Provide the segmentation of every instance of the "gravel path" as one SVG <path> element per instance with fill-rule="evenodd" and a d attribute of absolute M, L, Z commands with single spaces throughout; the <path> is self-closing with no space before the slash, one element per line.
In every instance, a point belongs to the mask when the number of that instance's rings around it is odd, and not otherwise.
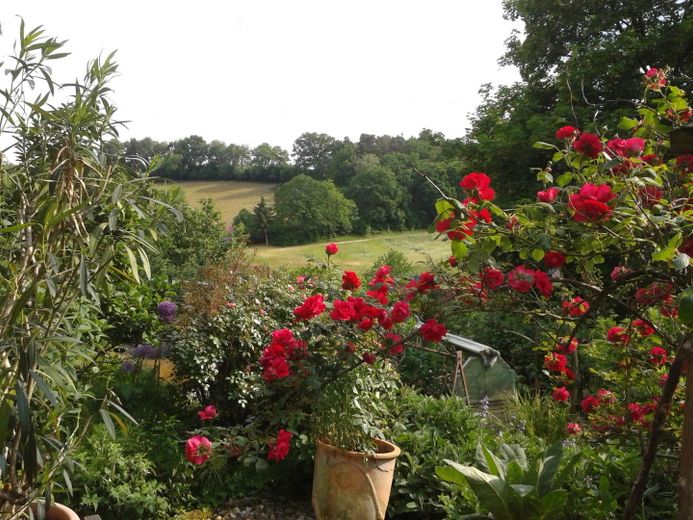
<path fill-rule="evenodd" d="M 230 501 L 216 509 L 214 513 L 209 520 L 314 520 L 315 518 L 309 503 L 305 502 L 296 502 L 276 500 L 247 498 Z"/>

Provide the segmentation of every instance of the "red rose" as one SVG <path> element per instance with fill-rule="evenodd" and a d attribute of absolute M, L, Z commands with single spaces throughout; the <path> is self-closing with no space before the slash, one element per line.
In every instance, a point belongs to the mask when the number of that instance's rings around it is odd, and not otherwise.
<path fill-rule="evenodd" d="M 437 233 L 442 233 L 450 229 L 452 221 L 454 220 L 454 217 L 450 217 L 448 218 L 442 219 L 437 221 L 435 225 Z"/>
<path fill-rule="evenodd" d="M 526 293 L 530 291 L 534 283 L 534 278 L 535 274 L 534 270 L 529 269 L 523 265 L 521 265 L 514 268 L 508 275 L 508 284 L 512 289 L 521 293 Z"/>
<path fill-rule="evenodd" d="M 366 363 L 370 365 L 374 364 L 376 360 L 376 355 L 370 352 L 365 352 L 362 356 L 362 360 Z"/>
<path fill-rule="evenodd" d="M 349 321 L 355 318 L 356 314 L 355 307 L 353 303 L 348 301 L 334 300 L 333 305 L 333 310 L 329 313 L 332 320 L 339 321 Z"/>
<path fill-rule="evenodd" d="M 391 332 L 384 335 L 384 341 L 381 347 L 388 349 L 389 355 L 398 355 L 402 353 L 404 349 L 403 339 L 401 335 Z"/>
<path fill-rule="evenodd" d="M 281 461 L 289 454 L 292 433 L 280 428 L 275 442 L 267 454 L 267 459 L 271 461 Z"/>
<path fill-rule="evenodd" d="M 263 355 L 260 361 L 263 367 L 263 372 L 262 376 L 264 380 L 269 382 L 287 377 L 290 375 L 289 365 L 288 364 L 286 358 L 280 355 L 273 355 L 271 352 L 272 347 L 268 347 L 263 351 Z"/>
<path fill-rule="evenodd" d="M 537 192 L 537 200 L 541 202 L 552 203 L 560 192 L 560 188 L 556 187 L 550 187 L 545 190 Z"/>
<path fill-rule="evenodd" d="M 434 275 L 429 272 L 423 272 L 409 281 L 405 288 L 411 289 L 415 289 L 418 293 L 423 294 L 431 290 L 437 289 L 439 286 L 435 281 Z"/>
<path fill-rule="evenodd" d="M 543 297 L 547 298 L 551 296 L 553 290 L 553 286 L 551 280 L 545 272 L 538 270 L 534 270 L 534 284 L 536 288 Z"/>
<path fill-rule="evenodd" d="M 626 267 L 622 266 L 616 266 L 612 271 L 610 274 L 610 277 L 612 281 L 617 281 L 622 277 L 632 272 L 632 270 Z"/>
<path fill-rule="evenodd" d="M 681 169 L 683 173 L 693 173 L 693 154 L 688 154 L 684 155 L 676 157 L 676 166 Z"/>
<path fill-rule="evenodd" d="M 568 314 L 572 317 L 579 317 L 585 314 L 589 310 L 590 306 L 588 302 L 579 296 L 577 296 L 568 301 L 562 302 L 563 311 Z"/>
<path fill-rule="evenodd" d="M 638 333 L 642 336 L 649 336 L 655 333 L 653 326 L 652 327 L 646 322 L 641 319 L 637 319 L 632 321 L 632 327 L 637 330 Z"/>
<path fill-rule="evenodd" d="M 559 268 L 565 264 L 566 258 L 564 254 L 560 252 L 556 251 L 549 251 L 545 253 L 543 260 L 546 266 L 550 268 Z"/>
<path fill-rule="evenodd" d="M 342 288 L 345 290 L 357 290 L 361 285 L 361 280 L 355 272 L 351 271 L 344 271 L 342 278 Z"/>
<path fill-rule="evenodd" d="M 477 190 L 480 199 L 485 200 L 493 200 L 495 197 L 495 191 L 490 186 L 491 180 L 489 176 L 484 173 L 476 172 L 472 172 L 464 177 L 460 182 L 459 185 L 463 188 L 470 191 Z"/>
<path fill-rule="evenodd" d="M 598 222 L 608 220 L 611 214 L 611 208 L 606 204 L 616 197 L 609 185 L 603 184 L 598 186 L 590 183 L 587 183 L 581 187 L 578 193 L 570 195 L 569 200 L 569 206 L 573 211 L 573 219 L 578 222 Z"/>
<path fill-rule="evenodd" d="M 562 140 L 574 137 L 578 132 L 578 130 L 572 126 L 563 126 L 556 131 L 555 136 L 557 140 Z"/>
<path fill-rule="evenodd" d="M 545 356 L 544 361 L 545 366 L 549 371 L 562 373 L 566 371 L 568 361 L 566 356 L 562 354 L 558 353 L 550 353 Z"/>
<path fill-rule="evenodd" d="M 566 426 L 566 433 L 569 435 L 577 435 L 581 433 L 582 431 L 582 427 L 577 423 L 567 423 Z"/>
<path fill-rule="evenodd" d="M 307 298 L 302 304 L 294 309 L 294 315 L 299 319 L 304 320 L 308 320 L 321 314 L 326 308 L 323 295 L 317 294 Z"/>
<path fill-rule="evenodd" d="M 668 357 L 667 359 L 668 352 L 660 346 L 655 346 L 650 350 L 650 354 L 649 361 L 650 363 L 657 366 L 661 366 L 667 363 Z"/>
<path fill-rule="evenodd" d="M 453 268 L 458 266 L 458 262 L 455 256 L 450 256 L 448 260 L 448 264 Z"/>
<path fill-rule="evenodd" d="M 621 327 L 611 327 L 607 332 L 607 341 L 614 343 L 621 343 L 625 344 L 629 342 L 630 336 L 626 334 L 626 331 Z"/>
<path fill-rule="evenodd" d="M 684 253 L 693 258 L 693 238 L 687 238 L 684 242 L 678 249 L 681 253 Z"/>
<path fill-rule="evenodd" d="M 202 410 L 198 412 L 198 415 L 201 421 L 208 421 L 212 420 L 217 416 L 217 412 L 216 408 L 212 405 L 208 405 Z"/>
<path fill-rule="evenodd" d="M 185 451 L 185 456 L 187 460 L 193 464 L 198 465 L 204 464 L 210 457 L 212 453 L 212 443 L 207 437 L 196 435 L 186 440 Z"/>
<path fill-rule="evenodd" d="M 584 413 L 588 414 L 593 412 L 595 410 L 601 405 L 600 401 L 597 397 L 592 395 L 588 395 L 588 396 L 584 398 L 581 402 L 581 407 Z"/>
<path fill-rule="evenodd" d="M 500 270 L 490 267 L 485 267 L 481 274 L 482 285 L 490 289 L 495 289 L 502 285 L 504 281 L 504 274 Z"/>
<path fill-rule="evenodd" d="M 650 208 L 654 206 L 657 202 L 664 198 L 664 190 L 656 186 L 648 185 L 640 188 L 638 196 L 644 208 Z"/>
<path fill-rule="evenodd" d="M 409 304 L 403 301 L 399 301 L 394 304 L 390 314 L 391 318 L 394 323 L 400 323 L 404 321 L 409 317 L 410 313 Z"/>
<path fill-rule="evenodd" d="M 645 82 L 647 88 L 653 90 L 659 90 L 667 84 L 667 79 L 665 74 L 663 70 L 656 68 L 651 68 L 646 71 L 644 78 Z"/>
<path fill-rule="evenodd" d="M 573 337 L 569 343 L 567 343 L 568 338 L 562 338 L 559 343 L 556 343 L 555 348 L 556 351 L 563 354 L 570 354 L 574 353 L 579 345 L 579 342 L 577 338 Z"/>
<path fill-rule="evenodd" d="M 420 327 L 419 332 L 422 338 L 427 341 L 435 343 L 440 342 L 447 333 L 447 330 L 444 324 L 439 323 L 434 319 L 429 319 Z"/>
<path fill-rule="evenodd" d="M 566 389 L 565 385 L 561 387 L 558 387 L 554 389 L 552 393 L 552 397 L 555 401 L 560 402 L 567 402 L 570 396 L 570 392 Z"/>
<path fill-rule="evenodd" d="M 573 149 L 585 156 L 596 160 L 603 148 L 601 140 L 597 135 L 590 133 L 582 133 L 573 144 Z"/>
<path fill-rule="evenodd" d="M 637 137 L 632 137 L 634 138 L 624 139 L 616 138 L 612 139 L 607 142 L 607 147 L 617 155 L 623 157 L 635 157 L 641 154 L 645 147 L 646 143 L 644 139 Z"/>
<path fill-rule="evenodd" d="M 365 318 L 360 321 L 358 325 L 357 325 L 359 329 L 366 331 L 370 330 L 373 326 L 374 323 L 372 319 L 368 318 Z"/>
<path fill-rule="evenodd" d="M 666 300 L 671 296 L 672 286 L 669 284 L 655 282 L 644 288 L 638 288 L 635 293 L 634 298 L 637 303 L 643 305 L 652 305 L 656 303 L 660 303 Z"/>
<path fill-rule="evenodd" d="M 330 243 L 325 246 L 325 253 L 329 256 L 331 256 L 337 254 L 338 250 L 338 245 L 334 243 Z"/>

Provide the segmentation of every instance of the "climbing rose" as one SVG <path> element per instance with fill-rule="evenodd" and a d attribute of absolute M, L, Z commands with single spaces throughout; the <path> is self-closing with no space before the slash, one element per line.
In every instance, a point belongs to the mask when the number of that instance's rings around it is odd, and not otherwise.
<path fill-rule="evenodd" d="M 659 90 L 667 84 L 667 79 L 665 74 L 663 70 L 656 68 L 649 68 L 645 74 L 645 83 L 648 89 L 655 90 Z"/>
<path fill-rule="evenodd" d="M 608 220 L 611 214 L 611 208 L 606 204 L 617 196 L 611 191 L 611 187 L 608 184 L 596 185 L 589 183 L 582 185 L 578 193 L 570 195 L 569 200 L 569 206 L 573 211 L 573 219 L 578 222 L 598 222 Z"/>
<path fill-rule="evenodd" d="M 576 350 L 579 345 L 579 342 L 577 338 L 573 337 L 568 344 L 567 342 L 568 338 L 561 338 L 559 343 L 556 343 L 555 348 L 556 351 L 563 354 L 572 354 Z"/>
<path fill-rule="evenodd" d="M 617 281 L 622 277 L 632 272 L 632 270 L 626 267 L 622 266 L 617 266 L 615 267 L 614 267 L 610 274 L 610 277 L 612 281 Z"/>
<path fill-rule="evenodd" d="M 160 303 L 157 307 L 157 311 L 159 318 L 163 321 L 167 323 L 171 323 L 174 319 L 177 311 L 177 305 L 173 302 L 165 300 Z"/>
<path fill-rule="evenodd" d="M 376 355 L 370 352 L 365 352 L 362 356 L 363 361 L 368 364 L 371 365 L 376 361 Z"/>
<path fill-rule="evenodd" d="M 491 180 L 489 176 L 484 173 L 477 172 L 473 172 L 463 177 L 459 184 L 464 189 L 471 191 L 476 189 L 481 200 L 493 200 L 495 197 L 495 190 L 490 187 Z"/>
<path fill-rule="evenodd" d="M 270 461 L 275 461 L 277 462 L 283 460 L 287 456 L 289 452 L 292 434 L 284 429 L 280 429 L 277 435 L 276 441 L 267 454 L 267 459 Z"/>
<path fill-rule="evenodd" d="M 382 342 L 382 347 L 388 349 L 390 355 L 398 355 L 402 353 L 404 349 L 403 339 L 401 335 L 391 332 L 385 334 L 383 344 Z"/>
<path fill-rule="evenodd" d="M 566 258 L 564 254 L 560 252 L 556 251 L 549 251 L 545 253 L 543 260 L 546 266 L 550 268 L 558 268 L 564 265 Z"/>
<path fill-rule="evenodd" d="M 562 302 L 562 305 L 564 313 L 568 313 L 570 317 L 579 317 L 583 315 L 588 311 L 590 307 L 589 303 L 580 296 L 576 296 L 569 301 Z"/>
<path fill-rule="evenodd" d="M 333 309 L 330 313 L 331 320 L 340 321 L 349 321 L 355 318 L 356 314 L 356 310 L 354 304 L 349 301 L 334 300 L 333 305 Z"/>
<path fill-rule="evenodd" d="M 263 368 L 262 376 L 264 380 L 269 382 L 287 377 L 290 375 L 289 365 L 285 357 L 287 354 L 284 348 L 279 343 L 274 343 L 264 349 L 260 361 L 260 363 Z"/>
<path fill-rule="evenodd" d="M 644 187 L 641 187 L 638 193 L 638 197 L 645 208 L 650 208 L 654 206 L 659 201 L 664 198 L 664 190 L 656 186 L 649 185 Z"/>
<path fill-rule="evenodd" d="M 357 290 L 361 285 L 361 281 L 356 273 L 352 271 L 344 271 L 342 278 L 342 288 L 345 290 Z"/>
<path fill-rule="evenodd" d="M 645 140 L 638 137 L 626 139 L 616 138 L 612 139 L 607 142 L 607 147 L 617 155 L 623 157 L 634 157 L 640 155 L 644 149 L 645 145 Z"/>
<path fill-rule="evenodd" d="M 217 412 L 216 408 L 212 405 L 208 405 L 202 410 L 198 412 L 198 415 L 201 421 L 208 421 L 212 420 L 217 416 Z"/>
<path fill-rule="evenodd" d="M 570 396 L 569 392 L 565 386 L 561 386 L 563 387 L 558 387 L 554 389 L 552 393 L 552 397 L 555 401 L 560 402 L 567 402 Z"/>
<path fill-rule="evenodd" d="M 198 465 L 204 464 L 210 457 L 212 452 L 212 443 L 207 437 L 196 435 L 186 440 L 185 451 L 185 456 L 187 460 L 193 464 Z"/>
<path fill-rule="evenodd" d="M 573 144 L 574 150 L 583 155 L 595 159 L 598 157 L 603 147 L 599 136 L 591 133 L 582 133 Z"/>
<path fill-rule="evenodd" d="M 575 136 L 578 132 L 578 130 L 572 126 L 563 126 L 556 131 L 555 135 L 556 139 L 561 140 L 567 139 Z"/>
<path fill-rule="evenodd" d="M 502 285 L 504 281 L 504 274 L 500 270 L 490 267 L 485 267 L 481 274 L 482 285 L 490 289 L 495 289 Z"/>
<path fill-rule="evenodd" d="M 437 289 L 440 286 L 436 283 L 434 275 L 429 272 L 423 272 L 411 279 L 406 286 L 407 289 L 415 289 L 418 293 L 423 294 L 431 290 Z"/>
<path fill-rule="evenodd" d="M 530 291 L 534 283 L 535 271 L 529 269 L 523 265 L 521 265 L 514 268 L 508 275 L 508 284 L 512 289 L 521 293 L 526 293 Z"/>
<path fill-rule="evenodd" d="M 325 246 L 325 253 L 329 256 L 331 256 L 337 254 L 338 250 L 338 245 L 334 243 L 330 243 Z"/>
<path fill-rule="evenodd" d="M 607 332 L 607 341 L 614 343 L 628 343 L 630 338 L 622 327 L 611 327 Z"/>
<path fill-rule="evenodd" d="M 324 302 L 324 298 L 322 294 L 316 294 L 309 297 L 299 306 L 294 309 L 294 315 L 299 319 L 304 320 L 308 320 L 321 314 L 326 308 Z"/>
<path fill-rule="evenodd" d="M 436 343 L 441 341 L 447 332 L 445 325 L 439 323 L 434 319 L 429 319 L 423 324 L 419 330 L 419 332 L 422 338 L 427 341 Z"/>
<path fill-rule="evenodd" d="M 592 412 L 600 406 L 600 401 L 597 397 L 592 395 L 588 395 L 588 396 L 584 398 L 581 402 L 581 407 L 584 413 L 588 414 Z"/>
<path fill-rule="evenodd" d="M 400 323 L 404 321 L 409 317 L 410 313 L 409 304 L 403 301 L 399 301 L 394 304 L 390 314 L 391 318 L 394 323 Z"/>
<path fill-rule="evenodd" d="M 570 435 L 577 435 L 581 433 L 582 431 L 582 427 L 577 423 L 567 423 L 566 426 L 566 433 Z"/>
<path fill-rule="evenodd" d="M 554 187 L 550 187 L 545 190 L 537 192 L 537 200 L 541 202 L 552 203 L 560 192 L 560 188 Z"/>
<path fill-rule="evenodd" d="M 547 370 L 554 372 L 565 372 L 567 365 L 567 359 L 565 355 L 558 353 L 550 353 L 545 356 L 544 361 Z"/>
<path fill-rule="evenodd" d="M 663 365 L 667 363 L 667 356 L 668 352 L 660 346 L 654 346 L 650 351 L 650 355 L 649 362 L 654 365 L 659 366 Z"/>

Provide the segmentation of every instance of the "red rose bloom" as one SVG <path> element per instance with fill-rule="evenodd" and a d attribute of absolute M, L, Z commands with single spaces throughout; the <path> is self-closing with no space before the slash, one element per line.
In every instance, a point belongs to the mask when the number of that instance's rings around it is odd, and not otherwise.
<path fill-rule="evenodd" d="M 277 462 L 283 460 L 289 454 L 292 433 L 280 428 L 275 442 L 267 454 L 267 459 L 270 461 L 275 461 Z"/>
<path fill-rule="evenodd" d="M 693 154 L 687 154 L 676 157 L 676 166 L 681 169 L 683 173 L 693 173 Z"/>
<path fill-rule="evenodd" d="M 632 321 L 632 327 L 637 330 L 638 333 L 642 336 L 649 336 L 655 333 L 653 326 L 652 327 L 646 322 L 641 319 L 637 319 Z"/>
<path fill-rule="evenodd" d="M 376 355 L 373 353 L 369 352 L 365 352 L 362 356 L 362 360 L 366 363 L 370 365 L 374 364 L 376 360 Z"/>
<path fill-rule="evenodd" d="M 361 285 L 361 280 L 355 272 L 351 271 L 344 271 L 342 278 L 342 288 L 345 290 L 357 290 Z"/>
<path fill-rule="evenodd" d="M 204 464 L 210 457 L 212 453 L 212 443 L 207 437 L 196 435 L 186 440 L 185 451 L 185 456 L 187 460 L 193 464 L 198 465 Z"/>
<path fill-rule="evenodd" d="M 555 136 L 557 140 L 562 140 L 574 137 L 578 132 L 578 130 L 572 126 L 563 126 L 556 131 Z"/>
<path fill-rule="evenodd" d="M 584 413 L 589 414 L 598 408 L 601 403 L 597 397 L 592 395 L 588 395 L 588 396 L 584 398 L 581 402 L 581 407 Z"/>
<path fill-rule="evenodd" d="M 622 266 L 615 266 L 610 275 L 611 280 L 613 281 L 617 281 L 623 276 L 632 272 L 632 270 L 626 267 Z"/>
<path fill-rule="evenodd" d="M 623 157 L 635 157 L 641 154 L 646 144 L 644 139 L 637 137 L 626 139 L 615 138 L 607 141 L 607 147 L 617 155 Z"/>
<path fill-rule="evenodd" d="M 198 412 L 198 415 L 201 421 L 211 421 L 217 416 L 217 412 L 216 408 L 212 405 L 208 405 L 202 410 Z"/>
<path fill-rule="evenodd" d="M 420 327 L 419 332 L 422 338 L 427 341 L 435 343 L 440 342 L 447 333 L 447 330 L 444 324 L 439 323 L 434 319 L 429 319 Z"/>
<path fill-rule="evenodd" d="M 534 284 L 536 288 L 543 297 L 547 298 L 551 296 L 553 290 L 553 286 L 551 281 L 547 274 L 539 270 L 534 270 Z"/>
<path fill-rule="evenodd" d="M 334 243 L 330 243 L 325 246 L 325 253 L 329 256 L 331 256 L 337 254 L 338 250 L 338 245 Z"/>
<path fill-rule="evenodd" d="M 554 202 L 557 196 L 560 192 L 560 188 L 556 187 L 550 187 L 545 190 L 537 192 L 537 200 L 541 202 L 550 203 Z"/>
<path fill-rule="evenodd" d="M 555 401 L 560 402 L 566 402 L 569 400 L 570 394 L 566 387 L 562 386 L 563 387 L 558 387 L 554 389 L 552 393 L 552 397 Z"/>
<path fill-rule="evenodd" d="M 504 274 L 500 270 L 490 267 L 485 267 L 481 274 L 481 280 L 484 287 L 491 289 L 495 289 L 502 285 L 504 281 Z"/>
<path fill-rule="evenodd" d="M 598 157 L 603 148 L 601 140 L 597 135 L 590 133 L 582 133 L 573 144 L 573 149 L 582 155 L 595 159 Z"/>
<path fill-rule="evenodd" d="M 649 68 L 645 74 L 644 80 L 647 88 L 653 90 L 659 90 L 664 87 L 667 83 L 667 79 L 665 74 L 663 70 L 656 68 Z"/>
<path fill-rule="evenodd" d="M 447 231 L 451 228 L 451 224 L 454 219 L 453 217 L 448 217 L 450 218 L 445 218 L 437 221 L 435 225 L 436 230 L 438 233 L 442 233 Z"/>
<path fill-rule="evenodd" d="M 555 348 L 556 351 L 563 354 L 570 354 L 574 353 L 579 345 L 579 342 L 577 338 L 573 337 L 569 343 L 567 343 L 568 338 L 562 338 L 559 343 L 556 343 Z"/>
<path fill-rule="evenodd" d="M 357 325 L 359 329 L 366 331 L 370 330 L 373 326 L 375 322 L 371 319 L 369 318 L 365 318 L 360 321 L 358 325 Z"/>
<path fill-rule="evenodd" d="M 550 353 L 545 356 L 544 361 L 545 366 L 549 371 L 562 373 L 566 371 L 567 363 L 567 358 L 565 355 L 558 353 Z"/>
<path fill-rule="evenodd" d="M 650 350 L 650 354 L 649 361 L 650 363 L 657 366 L 661 366 L 667 363 L 668 357 L 667 359 L 668 352 L 660 346 L 655 346 Z"/>
<path fill-rule="evenodd" d="M 399 301 L 394 304 L 392 309 L 390 313 L 391 320 L 395 323 L 400 323 L 404 321 L 409 317 L 410 313 L 409 304 L 403 301 Z"/>
<path fill-rule="evenodd" d="M 480 199 L 485 200 L 493 200 L 495 197 L 495 191 L 490 186 L 491 180 L 489 176 L 483 173 L 477 172 L 472 172 L 464 177 L 459 184 L 462 188 L 471 191 L 476 189 Z"/>
<path fill-rule="evenodd" d="M 530 291 L 534 283 L 534 278 L 535 274 L 534 270 L 529 269 L 523 265 L 521 265 L 514 268 L 508 275 L 508 284 L 512 289 L 521 293 L 526 293 Z"/>
<path fill-rule="evenodd" d="M 455 256 L 450 256 L 448 260 L 448 264 L 453 268 L 458 266 L 458 262 Z"/>
<path fill-rule="evenodd" d="M 590 183 L 587 183 L 581 187 L 578 193 L 570 195 L 569 200 L 569 206 L 573 211 L 573 219 L 578 222 L 598 222 L 608 220 L 611 214 L 611 208 L 606 204 L 616 197 L 609 185 L 603 184 L 598 186 Z"/>
<path fill-rule="evenodd" d="M 579 296 L 577 296 L 568 301 L 562 302 L 563 311 L 568 314 L 572 317 L 579 317 L 585 314 L 589 310 L 590 306 L 588 302 Z"/>
<path fill-rule="evenodd" d="M 556 251 L 549 251 L 545 253 L 543 260 L 546 266 L 550 268 L 559 268 L 565 264 L 566 258 L 564 254 L 560 252 Z"/>
<path fill-rule="evenodd" d="M 325 311 L 326 307 L 324 303 L 324 297 L 320 293 L 307 298 L 302 305 L 299 306 L 294 309 L 294 315 L 299 319 L 304 320 L 308 320 L 319 315 L 320 314 Z"/>
<path fill-rule="evenodd" d="M 415 289 L 419 294 L 424 294 L 431 290 L 437 289 L 439 286 L 435 281 L 434 275 L 429 272 L 422 272 L 417 276 L 410 280 L 406 286 L 407 289 Z"/>
<path fill-rule="evenodd" d="M 582 431 L 582 427 L 577 423 L 567 423 L 566 426 L 566 433 L 569 435 L 577 435 L 581 433 Z"/>
<path fill-rule="evenodd" d="M 333 309 L 330 313 L 331 318 L 336 321 L 349 321 L 355 318 L 356 314 L 355 307 L 353 303 L 348 301 L 334 300 L 333 305 Z"/>
<path fill-rule="evenodd" d="M 664 190 L 656 186 L 648 185 L 640 188 L 638 196 L 644 208 L 650 208 L 654 206 L 659 201 L 664 198 Z"/>
<path fill-rule="evenodd" d="M 611 327 L 607 332 L 607 341 L 614 343 L 621 343 L 625 344 L 629 342 L 630 338 L 626 333 L 626 331 L 621 327 Z"/>

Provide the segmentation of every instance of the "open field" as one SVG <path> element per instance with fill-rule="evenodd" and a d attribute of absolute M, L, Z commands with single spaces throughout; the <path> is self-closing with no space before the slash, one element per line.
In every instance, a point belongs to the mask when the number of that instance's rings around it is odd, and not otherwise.
<path fill-rule="evenodd" d="M 426 261 L 429 255 L 434 261 L 450 257 L 450 244 L 441 240 L 433 240 L 435 234 L 424 231 L 408 231 L 387 233 L 367 236 L 347 236 L 306 245 L 287 247 L 280 247 L 252 246 L 256 253 L 255 260 L 275 267 L 286 266 L 290 268 L 306 265 L 306 261 L 311 257 L 325 259 L 324 246 L 329 242 L 335 242 L 339 247 L 339 252 L 333 259 L 338 268 L 362 272 L 370 268 L 377 258 L 392 249 L 402 252 L 410 261 L 416 262 Z"/>
<path fill-rule="evenodd" d="M 273 193 L 277 184 L 250 182 L 228 181 L 166 181 L 166 184 L 175 184 L 181 186 L 185 193 L 186 199 L 193 206 L 198 207 L 200 199 L 211 198 L 220 212 L 225 224 L 229 224 L 241 209 L 252 210 L 263 195 L 269 204 L 273 203 Z"/>

